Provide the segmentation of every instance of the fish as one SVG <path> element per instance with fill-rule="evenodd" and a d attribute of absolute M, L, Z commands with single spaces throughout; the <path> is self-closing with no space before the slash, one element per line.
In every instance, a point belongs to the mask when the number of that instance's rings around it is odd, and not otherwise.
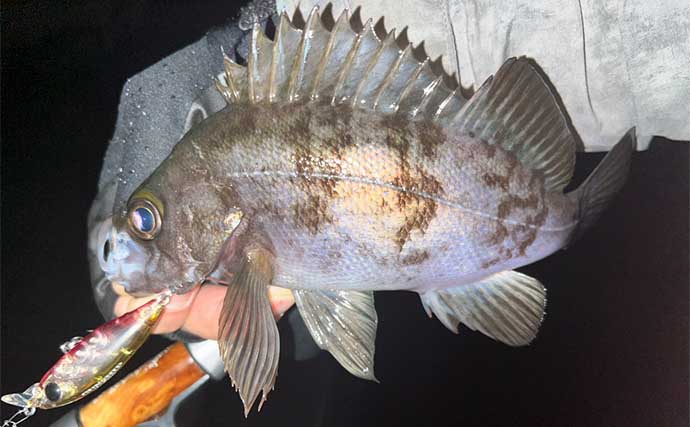
<path fill-rule="evenodd" d="M 165 307 L 169 303 L 172 293 L 165 291 L 155 298 L 140 307 L 101 325 L 84 337 L 74 337 L 59 346 L 64 355 L 43 375 L 40 381 L 27 388 L 24 392 L 4 395 L 0 398 L 5 403 L 24 408 L 52 409 L 70 404 L 87 396 L 99 388 L 116 374 L 150 336 Z"/>
<path fill-rule="evenodd" d="M 228 105 L 189 130 L 155 171 L 132 194 L 125 206 L 114 209 L 111 228 L 103 232 L 99 262 L 107 278 L 135 295 L 157 292 L 175 283 L 180 293 L 206 283 L 228 285 L 219 322 L 218 346 L 227 372 L 244 405 L 245 417 L 258 399 L 259 411 L 276 380 L 281 342 L 266 292 L 270 285 L 292 289 L 298 309 L 318 347 L 330 352 L 347 371 L 360 378 L 375 381 L 374 361 L 377 320 L 373 291 L 404 290 L 419 293 L 424 310 L 457 334 L 459 323 L 511 346 L 527 345 L 536 337 L 546 306 L 546 289 L 537 279 L 515 271 L 574 243 L 596 220 L 625 183 L 635 144 L 635 130 L 630 130 L 577 189 L 564 193 L 573 175 L 578 137 L 556 92 L 536 62 L 527 57 L 510 58 L 471 96 L 407 40 L 406 32 L 382 31 L 369 20 L 362 24 L 359 9 L 351 16 L 347 10 L 337 18 L 315 7 L 304 20 L 299 10 L 292 20 L 283 12 L 272 40 L 257 25 L 253 27 L 246 66 L 224 58 L 224 71 L 215 82 Z"/>

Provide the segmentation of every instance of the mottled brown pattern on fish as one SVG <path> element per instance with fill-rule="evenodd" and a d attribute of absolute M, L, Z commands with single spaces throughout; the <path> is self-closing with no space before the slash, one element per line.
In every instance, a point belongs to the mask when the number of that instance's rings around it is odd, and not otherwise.
<path fill-rule="evenodd" d="M 419 230 L 422 234 L 426 231 L 430 223 L 436 215 L 437 207 L 437 202 L 428 196 L 436 196 L 443 195 L 443 189 L 441 183 L 433 176 L 427 174 L 418 166 L 413 174 L 406 163 L 401 162 L 399 174 L 393 179 L 393 184 L 401 189 L 397 194 L 398 209 L 405 214 L 405 220 L 395 235 L 394 241 L 401 252 L 413 230 Z M 419 193 L 427 195 L 422 197 Z"/>
<path fill-rule="evenodd" d="M 400 119 L 396 119 L 397 115 L 393 115 L 382 119 L 382 125 L 386 131 L 385 140 L 386 145 L 395 153 L 399 163 L 399 173 L 401 174 L 409 169 L 409 164 L 408 160 L 411 136 L 407 127 L 407 123 Z"/>
<path fill-rule="evenodd" d="M 446 136 L 442 128 L 434 122 L 426 121 L 413 122 L 419 143 L 421 146 L 423 155 L 428 158 L 435 158 L 438 146 L 442 145 L 446 140 Z"/>
<path fill-rule="evenodd" d="M 508 176 L 504 176 L 491 172 L 485 172 L 481 177 L 484 183 L 488 186 L 493 188 L 495 187 L 499 187 L 506 190 L 508 189 L 510 177 Z"/>
<path fill-rule="evenodd" d="M 489 245 L 501 245 L 508 236 L 508 231 L 505 225 L 501 222 L 497 222 L 495 232 L 489 237 L 488 242 Z"/>
<path fill-rule="evenodd" d="M 437 210 L 437 203 L 433 198 L 417 195 L 421 193 L 431 196 L 439 196 L 443 194 L 443 189 L 441 184 L 435 177 L 428 175 L 422 170 L 418 168 L 415 176 L 402 174 L 397 179 L 403 180 L 395 184 L 407 190 L 398 192 L 398 198 L 399 208 L 405 212 L 405 221 L 396 234 L 394 240 L 398 247 L 399 251 L 401 251 L 409 239 L 412 231 L 417 230 L 423 234 L 428 228 L 432 220 L 435 218 Z"/>
<path fill-rule="evenodd" d="M 293 218 L 295 223 L 306 228 L 311 233 L 315 235 L 321 230 L 324 224 L 332 223 L 333 218 L 329 212 L 328 203 L 324 198 L 318 195 L 313 194 L 308 196 L 307 201 L 300 203 L 293 204 Z"/>
<path fill-rule="evenodd" d="M 299 138 L 300 143 L 295 145 L 293 162 L 298 178 L 299 187 L 307 194 L 306 200 L 300 200 L 294 204 L 293 209 L 296 224 L 303 226 L 313 234 L 319 233 L 324 223 L 330 223 L 333 219 L 329 211 L 329 204 L 337 195 L 336 187 L 341 173 L 342 148 L 352 144 L 352 137 L 348 128 L 351 115 L 351 111 L 348 107 L 325 114 L 298 114 L 290 128 Z M 312 126 L 325 126 L 333 134 L 322 142 L 314 139 Z M 314 176 L 316 174 L 327 176 Z"/>
<path fill-rule="evenodd" d="M 512 194 L 507 194 L 503 200 L 499 203 L 497 210 L 497 215 L 500 221 L 506 218 L 514 211 L 519 210 L 526 212 L 534 212 L 534 214 L 526 216 L 525 220 L 525 224 L 513 225 L 509 234 L 511 239 L 517 246 L 517 256 L 525 256 L 527 250 L 532 244 L 536 240 L 539 229 L 545 222 L 548 215 L 548 207 L 545 202 L 545 191 L 541 182 L 534 185 L 534 180 L 539 179 L 534 175 L 530 183 L 530 188 L 540 188 L 540 193 L 532 193 L 526 197 L 522 197 Z M 499 244 L 498 240 L 505 241 L 507 237 L 508 231 L 507 227 L 502 223 L 497 226 L 497 230 L 491 241 L 492 243 Z M 505 259 L 511 259 L 515 254 L 509 248 L 501 247 L 498 253 Z"/>
<path fill-rule="evenodd" d="M 501 262 L 503 258 L 499 257 L 495 257 L 497 258 L 492 258 L 491 260 L 483 262 L 481 265 L 481 266 L 483 269 L 487 269 Z"/>
<path fill-rule="evenodd" d="M 312 116 L 312 113 L 310 109 L 300 108 L 302 109 L 296 109 L 296 114 L 292 115 L 292 120 L 289 126 L 288 134 L 296 140 L 306 144 L 311 140 L 313 135 L 311 131 L 310 124 Z M 286 114 L 290 112 L 287 110 Z"/>
<path fill-rule="evenodd" d="M 500 188 L 507 192 L 509 189 L 510 181 L 514 176 L 515 170 L 519 163 L 519 162 L 512 153 L 506 153 L 508 162 L 506 167 L 505 174 L 499 174 L 492 171 L 488 171 L 481 175 L 483 182 L 488 186 L 492 188 Z M 488 158 L 492 158 L 495 156 L 497 148 L 495 146 L 487 144 L 485 147 L 486 153 Z"/>
<path fill-rule="evenodd" d="M 307 192 L 322 191 L 326 197 L 331 198 L 335 196 L 336 177 L 341 173 L 339 162 L 328 161 L 331 159 L 324 159 L 320 153 L 314 153 L 310 144 L 301 144 L 295 148 L 294 163 L 296 172 L 300 178 L 300 187 Z M 314 176 L 314 172 L 318 170 L 318 174 L 324 174 L 332 176 L 334 178 L 324 177 L 318 177 Z"/>
<path fill-rule="evenodd" d="M 382 118 L 381 124 L 385 132 L 385 142 L 398 162 L 398 170 L 391 183 L 402 190 L 397 191 L 397 210 L 404 214 L 405 220 L 392 238 L 401 252 L 414 230 L 424 233 L 435 216 L 437 209 L 437 202 L 428 196 L 439 196 L 443 194 L 443 189 L 439 180 L 424 170 L 419 164 L 413 167 L 410 161 L 412 145 L 418 143 L 422 153 L 425 157 L 432 157 L 436 155 L 437 147 L 445 142 L 445 135 L 440 127 L 430 122 L 419 122 L 411 123 L 402 116 L 395 114 Z M 380 207 L 385 207 L 385 200 Z M 416 132 L 411 131 L 412 126 Z"/>
<path fill-rule="evenodd" d="M 495 157 L 496 151 L 496 146 L 492 144 L 488 144 L 488 142 L 486 148 L 487 158 L 491 159 Z"/>
<path fill-rule="evenodd" d="M 520 181 L 520 163 L 514 155 L 493 145 L 486 144 L 481 147 L 481 155 L 488 159 L 494 158 L 501 152 L 499 167 L 482 172 L 479 177 L 488 188 L 500 191 L 502 195 L 497 204 L 495 213 L 496 219 L 493 231 L 486 239 L 486 244 L 496 251 L 495 255 L 482 262 L 482 268 L 489 268 L 502 262 L 518 256 L 525 256 L 529 247 L 536 241 L 539 229 L 545 222 L 548 215 L 548 208 L 545 201 L 546 196 L 543 184 L 543 178 L 537 174 L 533 174 L 527 187 L 531 190 L 526 194 L 515 194 L 511 184 L 515 181 Z M 525 224 L 507 222 L 511 219 Z"/>
<path fill-rule="evenodd" d="M 256 120 L 256 116 L 263 116 L 259 114 L 258 115 L 256 110 L 252 108 L 242 108 L 237 110 L 236 114 L 231 117 L 231 123 L 241 123 L 241 126 L 226 126 L 218 127 L 215 135 L 208 141 L 214 141 L 221 147 L 225 145 L 230 141 L 240 140 L 252 137 L 257 131 L 260 125 Z"/>
<path fill-rule="evenodd" d="M 401 259 L 401 264 L 406 266 L 415 265 L 421 264 L 430 258 L 430 254 L 425 250 L 421 251 L 415 251 Z"/>
<path fill-rule="evenodd" d="M 327 150 L 323 155 L 332 157 L 322 162 L 321 172 L 334 177 L 340 176 L 342 172 L 342 163 L 344 150 L 354 145 L 353 130 L 351 126 L 352 110 L 350 106 L 342 106 L 337 108 L 329 114 L 319 115 L 320 126 L 324 126 L 332 132 L 331 136 L 326 137 L 324 143 Z M 335 189 L 337 183 L 337 179 L 322 179 L 321 185 L 326 194 L 331 198 L 337 196 Z"/>
<path fill-rule="evenodd" d="M 351 137 L 350 133 L 353 110 L 349 105 L 342 104 L 334 107 L 329 105 L 323 107 L 326 114 L 320 114 L 315 117 L 317 126 L 324 128 L 336 129 L 336 134 L 346 130 L 351 143 Z M 344 143 L 344 145 L 349 145 L 348 143 Z"/>
<path fill-rule="evenodd" d="M 541 190 L 540 197 L 542 201 L 542 208 L 533 215 L 527 217 L 526 222 L 525 230 L 518 246 L 518 252 L 520 256 L 525 256 L 527 248 L 532 245 L 536 239 L 539 228 L 544 224 L 548 215 L 549 209 L 546 203 L 544 202 L 546 197 L 543 182 L 539 182 L 538 187 Z M 532 179 L 538 179 L 535 174 Z"/>
<path fill-rule="evenodd" d="M 538 207 L 540 199 L 535 193 L 523 198 L 515 195 L 509 194 L 499 203 L 497 210 L 497 215 L 499 219 L 505 219 L 515 209 L 535 209 Z"/>
<path fill-rule="evenodd" d="M 508 163 L 506 167 L 505 174 L 499 174 L 492 171 L 485 172 L 481 177 L 482 181 L 490 188 L 499 188 L 508 193 L 510 189 L 510 182 L 514 176 L 516 168 L 519 163 L 512 153 L 507 153 Z M 502 221 L 498 221 L 496 225 L 496 231 L 489 237 L 488 242 L 491 245 L 501 245 L 508 236 L 508 230 Z M 497 215 L 500 220 L 505 219 L 512 209 L 511 203 L 507 203 L 499 205 Z M 487 144 L 483 146 L 486 152 L 487 157 L 493 158 L 496 154 L 497 146 Z M 489 266 L 500 262 L 500 259 L 494 261 Z"/>
<path fill-rule="evenodd" d="M 280 136 L 288 131 L 285 147 L 288 153 L 287 168 L 296 175 L 284 177 L 295 190 L 295 198 L 289 201 L 283 217 L 307 234 L 317 237 L 333 231 L 333 226 L 355 228 L 349 232 L 355 237 L 348 245 L 357 248 L 357 254 L 379 265 L 413 266 L 435 262 L 435 256 L 442 257 L 437 247 L 425 246 L 437 239 L 433 222 L 442 211 L 439 199 L 447 199 L 463 205 L 467 193 L 459 192 L 444 173 L 464 169 L 470 174 L 476 173 L 476 187 L 496 198 L 488 213 L 496 218 L 489 232 L 482 239 L 488 253 L 480 262 L 483 268 L 491 268 L 505 261 L 529 252 L 529 248 L 538 238 L 538 224 L 544 222 L 546 217 L 539 182 L 533 181 L 526 187 L 520 183 L 526 179 L 525 172 L 515 156 L 499 147 L 475 141 L 453 165 L 438 158 L 444 153 L 446 137 L 441 129 L 429 122 L 411 122 L 398 115 L 372 117 L 370 129 L 361 127 L 369 119 L 345 106 L 324 110 L 313 109 L 309 114 L 295 105 L 272 111 Z M 350 210 L 353 216 L 364 215 L 374 224 L 385 221 L 385 227 L 374 230 L 375 240 L 367 240 L 368 226 L 358 227 L 351 218 L 343 222 L 336 214 Z M 340 178 L 345 175 L 380 181 L 399 190 L 372 187 Z M 277 210 L 265 209 L 268 215 L 278 222 L 281 217 Z M 394 258 L 379 256 L 388 249 L 399 255 Z M 324 256 L 324 269 L 338 257 Z M 468 218 L 469 222 L 480 220 Z M 525 192 L 529 188 L 534 194 Z"/>
<path fill-rule="evenodd" d="M 270 215 L 276 217 L 281 217 L 284 213 L 276 206 L 272 200 L 264 200 L 260 205 L 260 209 L 262 214 L 266 215 Z"/>

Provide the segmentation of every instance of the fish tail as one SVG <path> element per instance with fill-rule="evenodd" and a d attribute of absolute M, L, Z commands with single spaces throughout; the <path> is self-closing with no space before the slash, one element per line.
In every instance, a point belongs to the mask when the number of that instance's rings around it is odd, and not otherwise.
<path fill-rule="evenodd" d="M 625 183 L 629 172 L 632 154 L 636 146 L 636 135 L 635 128 L 631 128 L 611 150 L 580 187 L 567 195 L 578 204 L 578 224 L 570 238 L 569 245 L 579 239 L 585 230 L 591 227 L 596 221 Z"/>

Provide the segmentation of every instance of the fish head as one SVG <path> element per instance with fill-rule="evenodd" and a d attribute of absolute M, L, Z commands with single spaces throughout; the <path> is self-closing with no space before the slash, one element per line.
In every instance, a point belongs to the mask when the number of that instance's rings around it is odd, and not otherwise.
<path fill-rule="evenodd" d="M 127 293 L 137 297 L 172 289 L 179 293 L 183 293 L 202 282 L 215 267 L 226 241 L 238 226 L 243 216 L 242 212 L 233 202 L 231 195 L 215 186 L 189 176 L 162 171 L 157 171 L 132 194 L 124 209 L 114 214 L 110 224 L 105 220 L 98 230 L 99 263 L 109 281 L 122 285 Z"/>

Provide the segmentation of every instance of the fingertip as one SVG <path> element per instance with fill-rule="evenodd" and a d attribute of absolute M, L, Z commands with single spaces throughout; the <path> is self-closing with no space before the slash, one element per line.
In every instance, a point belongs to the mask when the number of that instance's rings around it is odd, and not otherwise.
<path fill-rule="evenodd" d="M 289 289 L 271 286 L 269 288 L 269 297 L 273 313 L 277 321 L 294 305 L 295 301 L 291 290 Z"/>
<path fill-rule="evenodd" d="M 189 315 L 184 322 L 183 329 L 198 336 L 208 339 L 217 339 L 218 333 L 218 324 L 227 288 L 226 286 L 214 285 L 204 285 L 200 289 L 189 310 Z"/>

